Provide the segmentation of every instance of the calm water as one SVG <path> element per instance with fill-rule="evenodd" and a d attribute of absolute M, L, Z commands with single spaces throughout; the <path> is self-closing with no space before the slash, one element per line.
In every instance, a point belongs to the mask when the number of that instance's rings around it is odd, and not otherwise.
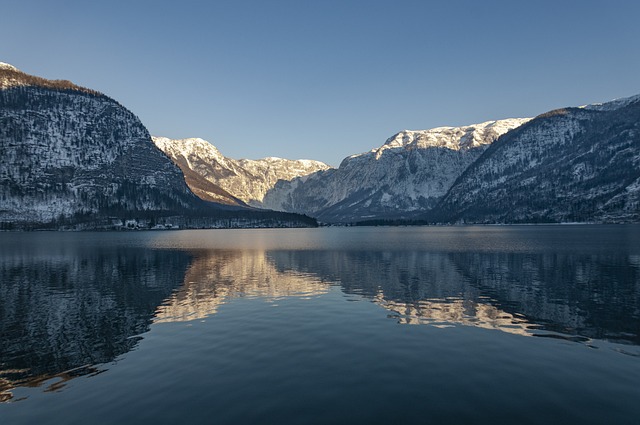
<path fill-rule="evenodd" d="M 120 233 L 0 233 L 0 423 L 5 424 L 260 424 L 485 424 L 639 424 L 640 411 L 640 226 L 512 226 L 508 227 L 338 228 L 281 230 L 232 230 Z"/>

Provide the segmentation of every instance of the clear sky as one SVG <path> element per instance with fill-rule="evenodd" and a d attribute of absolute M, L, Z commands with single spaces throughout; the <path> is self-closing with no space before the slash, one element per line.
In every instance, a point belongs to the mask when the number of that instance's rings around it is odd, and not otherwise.
<path fill-rule="evenodd" d="M 347 155 L 370 150 L 400 130 L 475 123 L 500 118 L 533 116 L 552 109 L 640 94 L 640 1 L 575 1 L 478 1 L 351 1 L 347 0 L 229 1 L 59 1 L 3 0 L 0 17 L 0 61 L 11 63 L 26 72 L 52 79 L 65 79 L 106 93 L 137 114 L 152 134 L 175 138 L 200 137 L 212 142 L 228 157 L 254 159 L 267 156 L 318 159 L 336 166 Z"/>

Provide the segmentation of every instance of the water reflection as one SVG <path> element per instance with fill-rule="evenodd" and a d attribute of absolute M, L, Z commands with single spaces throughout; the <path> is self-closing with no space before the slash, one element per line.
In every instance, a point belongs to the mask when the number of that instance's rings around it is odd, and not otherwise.
<path fill-rule="evenodd" d="M 155 249 L 111 243 L 98 248 L 70 242 L 66 245 L 14 247 L 0 250 L 0 401 L 11 400 L 14 387 L 47 385 L 49 390 L 57 390 L 68 380 L 81 375 L 100 373 L 96 365 L 108 363 L 135 347 L 141 335 L 149 330 L 151 323 L 179 322 L 200 319 L 219 313 L 220 306 L 233 298 L 253 297 L 271 301 L 286 297 L 313 297 L 325 295 L 333 285 L 361 300 L 369 300 L 388 310 L 388 315 L 403 324 L 423 324 L 442 327 L 462 325 L 493 329 L 513 334 L 551 336 L 578 341 L 597 339 L 640 346 L 640 256 L 624 254 L 551 252 L 524 253 L 520 252 L 437 252 L 413 250 L 388 250 L 372 247 L 345 250 L 335 249 Z"/>
<path fill-rule="evenodd" d="M 527 335 L 538 326 L 522 315 L 505 311 L 499 301 L 488 296 L 479 287 L 472 285 L 448 254 L 410 251 L 296 251 L 292 252 L 274 252 L 269 255 L 281 269 L 294 269 L 309 272 L 313 270 L 321 276 L 339 282 L 344 292 L 357 294 L 370 299 L 390 312 L 389 316 L 395 319 L 401 324 L 419 324 L 443 327 L 462 325 L 493 329 L 515 334 Z"/>
<path fill-rule="evenodd" d="M 557 253 L 448 253 L 389 251 L 291 251 L 287 252 L 271 252 L 270 256 L 282 271 L 289 269 L 315 274 L 322 278 L 339 282 L 345 292 L 363 295 L 390 310 L 400 323 L 445 325 L 450 324 L 472 325 L 526 335 L 566 337 L 571 340 L 600 339 L 629 344 L 640 345 L 640 265 L 637 256 L 600 254 L 596 255 Z"/>
<path fill-rule="evenodd" d="M 79 247 L 58 245 L 54 247 L 40 247 L 29 252 L 19 249 L 1 254 L 0 266 L 0 398 L 5 401 L 12 398 L 11 389 L 17 386 L 38 386 L 56 377 L 54 389 L 72 377 L 97 372 L 91 365 L 109 362 L 136 346 L 139 335 L 147 331 L 156 308 L 183 280 L 190 258 L 188 253 L 150 250 L 138 248 L 116 247 L 85 249 Z"/>
<path fill-rule="evenodd" d="M 154 321 L 158 323 L 201 319 L 217 312 L 220 305 L 225 303 L 228 299 L 242 297 L 253 297 L 271 301 L 287 297 L 307 297 L 319 295 L 327 292 L 329 287 L 312 274 L 297 272 L 293 270 L 279 271 L 263 251 L 220 250 L 214 251 L 192 252 L 193 261 L 186 272 L 183 285 L 158 308 Z"/>
<path fill-rule="evenodd" d="M 488 296 L 498 300 L 505 310 L 517 312 L 545 329 L 566 334 L 640 345 L 640 267 L 637 256 L 606 254 L 595 255 L 556 253 L 531 255 L 466 253 L 451 255 L 451 262 L 465 275 L 465 280 Z"/>

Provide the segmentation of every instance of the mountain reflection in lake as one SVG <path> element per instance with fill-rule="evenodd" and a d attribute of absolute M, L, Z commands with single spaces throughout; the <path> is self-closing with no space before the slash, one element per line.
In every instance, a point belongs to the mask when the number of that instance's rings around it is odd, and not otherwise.
<path fill-rule="evenodd" d="M 279 271 L 264 251 L 236 251 L 210 251 L 193 253 L 193 261 L 186 272 L 183 285 L 158 308 L 154 322 L 186 321 L 204 318 L 217 312 L 219 306 L 229 298 L 244 297 L 258 297 L 272 302 L 281 298 L 294 296 L 303 297 L 327 293 L 328 286 L 311 274 L 302 274 L 292 270 L 286 271 Z"/>
<path fill-rule="evenodd" d="M 114 246 L 88 248 L 64 242 L 55 246 L 14 246 L 12 250 L 3 249 L 0 259 L 0 373 L 0 397 L 6 401 L 11 398 L 10 389 L 17 385 L 37 385 L 55 376 L 66 378 L 95 372 L 93 365 L 109 362 L 134 347 L 139 335 L 147 331 L 158 305 L 182 283 L 190 258 L 187 253 Z"/>
<path fill-rule="evenodd" d="M 392 419 L 386 409 L 404 409 L 402 417 L 417 419 L 423 410 L 406 401 L 415 396 L 428 401 L 434 417 L 468 419 L 481 407 L 493 421 L 563 396 L 560 386 L 549 394 L 548 383 L 559 379 L 577 387 L 595 380 L 612 394 L 605 399 L 587 390 L 579 404 L 549 409 L 545 415 L 521 418 L 520 423 L 539 423 L 560 418 L 571 422 L 586 412 L 597 422 L 590 405 L 616 406 L 620 398 L 640 396 L 638 388 L 630 385 L 640 377 L 640 236 L 638 226 L 548 227 L 497 228 L 335 229 L 96 234 L 0 234 L 0 402 L 22 401 L 0 415 L 29 423 L 52 414 L 43 391 L 61 403 L 83 403 L 79 412 L 59 417 L 62 423 L 117 420 L 105 404 L 111 379 L 133 379 L 144 388 L 167 386 L 174 395 L 176 386 L 186 395 L 180 411 L 197 411 L 195 423 L 215 407 L 220 423 L 258 419 L 287 400 L 306 409 L 288 415 L 277 410 L 280 424 L 322 418 L 333 423 L 344 414 L 343 397 L 355 396 L 379 401 L 376 409 L 355 415 L 351 423 L 368 423 Z M 488 401 L 481 388 L 471 389 L 468 384 L 505 385 L 516 379 L 542 379 L 539 393 L 535 382 L 524 382 L 531 405 L 508 398 Z M 395 323 L 426 325 L 439 333 L 406 334 Z M 552 375 L 529 374 L 545 355 L 560 361 L 543 365 Z M 569 373 L 567 364 L 591 364 L 589 374 Z M 255 409 L 243 410 L 236 406 L 245 397 L 254 397 Z M 469 406 L 459 411 L 449 403 L 453 393 Z M 398 375 L 364 373 L 393 365 Z M 619 411 L 618 424 L 638 410 L 630 403 L 627 411 Z M 134 423 L 151 423 L 169 414 L 159 412 Z M 137 395 L 142 403 L 158 403 L 160 395 Z M 216 318 L 189 333 L 174 326 L 187 326 Z M 405 380 L 401 376 L 430 380 L 433 388 Z M 315 404 L 331 400 L 335 407 L 319 413 Z M 587 355 L 592 348 L 599 348 L 604 361 Z M 545 346 L 540 339 L 511 340 L 525 336 L 549 337 Z M 71 401 L 74 383 L 83 390 Z M 609 382 L 608 376 L 617 374 L 626 378 Z M 193 368 L 193 376 L 185 374 L 184 363 Z M 501 403 L 516 403 L 497 413 Z M 255 369 L 258 358 L 268 369 Z M 437 369 L 426 365 L 444 361 Z"/>
<path fill-rule="evenodd" d="M 574 336 L 604 339 L 640 345 L 640 255 L 545 253 L 446 253 L 394 251 L 293 251 L 289 252 L 270 252 L 269 256 L 279 268 L 313 273 L 326 280 L 339 283 L 344 292 L 364 295 L 395 313 L 400 323 L 416 323 L 441 325 L 460 324 L 492 328 L 508 332 L 542 336 L 546 333 L 526 331 L 544 329 Z"/>

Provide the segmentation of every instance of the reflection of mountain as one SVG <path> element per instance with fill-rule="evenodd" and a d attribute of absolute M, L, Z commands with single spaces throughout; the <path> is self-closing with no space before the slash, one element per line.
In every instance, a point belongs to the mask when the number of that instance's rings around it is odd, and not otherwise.
<path fill-rule="evenodd" d="M 303 297 L 327 293 L 330 284 L 339 284 L 343 292 L 362 296 L 385 308 L 401 323 L 441 326 L 460 324 L 525 335 L 540 334 L 568 337 L 579 336 L 640 345 L 640 257 L 612 253 L 591 255 L 549 250 L 536 253 L 481 253 L 459 252 L 442 253 L 413 250 L 246 250 L 180 250 L 137 248 L 115 243 L 97 249 L 92 235 L 87 235 L 86 246 L 60 243 L 59 236 L 36 235 L 33 246 L 0 244 L 0 401 L 10 399 L 15 386 L 39 385 L 55 376 L 62 380 L 53 385 L 63 385 L 65 380 L 95 372 L 95 365 L 111 361 L 135 347 L 138 335 L 147 331 L 151 322 L 169 322 L 195 320 L 216 313 L 221 305 L 233 298 L 254 297 L 270 300 L 293 296 Z"/>
<path fill-rule="evenodd" d="M 603 339 L 640 344 L 640 266 L 636 256 L 610 255 L 594 255 L 558 253 L 541 255 L 459 253 L 450 255 L 451 260 L 464 275 L 466 280 L 489 297 L 500 300 L 505 309 L 518 312 L 543 325 L 545 329 L 566 333 L 575 333 L 592 338 Z"/>
<path fill-rule="evenodd" d="M 534 326 L 525 319 L 501 310 L 494 305 L 467 300 L 459 299 L 436 300 L 430 301 L 421 301 L 413 303 L 406 303 L 386 300 L 382 296 L 378 296 L 373 299 L 383 307 L 395 313 L 399 323 L 404 324 L 426 324 L 441 327 L 445 327 L 451 324 L 460 324 L 468 326 L 474 326 L 489 329 L 497 329 L 509 333 L 524 335 L 530 335 L 529 331 Z"/>
<path fill-rule="evenodd" d="M 280 269 L 316 274 L 321 278 L 339 282 L 345 292 L 361 294 L 374 300 L 382 306 L 394 312 L 402 323 L 455 323 L 494 328 L 509 332 L 521 333 L 525 330 L 541 329 L 569 334 L 636 344 L 640 344 L 640 267 L 636 257 L 609 255 L 464 253 L 442 253 L 407 251 L 273 251 L 268 254 Z"/>
<path fill-rule="evenodd" d="M 299 272 L 314 274 L 330 281 L 339 282 L 345 292 L 365 295 L 369 298 L 383 296 L 385 300 L 411 303 L 423 300 L 468 299 L 480 299 L 481 295 L 480 291 L 465 282 L 462 275 L 450 262 L 447 255 L 427 252 L 413 251 L 334 251 L 272 251 L 268 254 L 280 270 L 295 270 Z"/>
<path fill-rule="evenodd" d="M 269 299 L 275 299 L 292 296 L 308 296 L 326 293 L 328 289 L 320 280 L 312 275 L 289 271 L 278 271 L 266 256 L 264 251 L 235 251 L 221 251 L 199 252 L 186 273 L 183 286 L 159 307 L 155 318 L 155 322 L 164 322 L 194 320 L 216 313 L 219 305 L 225 303 L 227 299 L 237 297 L 259 297 Z"/>
<path fill-rule="evenodd" d="M 133 337 L 147 331 L 156 308 L 182 281 L 190 256 L 183 252 L 158 251 L 132 248 L 98 248 L 56 247 L 43 248 L 39 253 L 17 250 L 13 253 L 2 253 L 0 265 L 0 400 L 12 398 L 10 390 L 17 385 L 36 385 L 52 376 L 64 377 L 91 372 L 81 367 L 111 361 L 134 347 L 139 339 Z"/>
<path fill-rule="evenodd" d="M 290 296 L 309 296 L 324 293 L 329 288 L 315 277 L 291 271 L 278 271 L 262 251 L 215 251 L 193 252 L 124 247 L 94 248 L 62 244 L 56 239 L 50 246 L 3 247 L 0 251 L 0 384 L 0 402 L 13 398 L 11 390 L 17 386 L 38 386 L 54 377 L 62 379 L 54 385 L 63 385 L 64 381 L 95 372 L 93 365 L 112 361 L 118 356 L 131 350 L 138 342 L 137 336 L 147 331 L 152 321 L 160 322 L 192 320 L 213 314 L 226 299 L 236 297 L 258 297 L 272 299 Z"/>

